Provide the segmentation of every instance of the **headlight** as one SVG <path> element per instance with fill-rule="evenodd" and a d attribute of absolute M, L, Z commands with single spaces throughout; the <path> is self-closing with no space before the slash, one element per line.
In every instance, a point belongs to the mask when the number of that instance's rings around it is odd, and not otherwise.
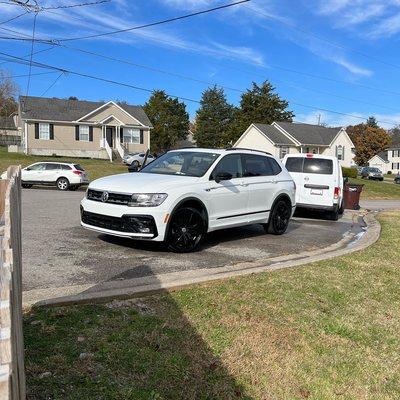
<path fill-rule="evenodd" d="M 164 193 L 136 193 L 131 196 L 131 199 L 128 205 L 130 206 L 137 207 L 153 207 L 161 205 L 164 202 L 168 195 Z"/>

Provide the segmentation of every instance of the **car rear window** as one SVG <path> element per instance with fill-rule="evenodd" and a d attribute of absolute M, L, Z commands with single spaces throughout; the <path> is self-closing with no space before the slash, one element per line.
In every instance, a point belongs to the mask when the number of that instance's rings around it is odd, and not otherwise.
<path fill-rule="evenodd" d="M 64 170 L 71 170 L 72 168 L 68 165 L 61 164 L 61 169 Z"/>
<path fill-rule="evenodd" d="M 315 158 L 304 158 L 304 162 L 303 169 L 304 173 L 315 174 L 329 175 L 333 174 L 333 164 L 332 160 L 327 159 Z"/>
<path fill-rule="evenodd" d="M 332 160 L 326 159 L 317 158 L 293 157 L 288 157 L 285 166 L 289 172 L 315 174 L 329 175 L 333 174 L 333 164 Z"/>
<path fill-rule="evenodd" d="M 303 163 L 304 157 L 288 157 L 285 165 L 288 171 L 291 172 L 303 172 Z"/>
<path fill-rule="evenodd" d="M 81 164 L 76 164 L 75 163 L 74 168 L 80 171 L 85 171 L 83 167 L 81 166 L 79 165 Z"/>

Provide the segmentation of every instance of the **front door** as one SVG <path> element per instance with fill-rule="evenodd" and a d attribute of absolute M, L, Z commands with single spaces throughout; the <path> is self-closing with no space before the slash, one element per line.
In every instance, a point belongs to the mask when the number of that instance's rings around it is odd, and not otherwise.
<path fill-rule="evenodd" d="M 111 127 L 106 127 L 106 139 L 110 148 L 113 148 L 113 128 Z"/>

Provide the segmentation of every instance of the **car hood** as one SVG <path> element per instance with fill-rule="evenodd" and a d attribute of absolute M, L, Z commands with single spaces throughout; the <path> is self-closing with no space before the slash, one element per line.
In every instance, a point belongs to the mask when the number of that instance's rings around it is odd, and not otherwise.
<path fill-rule="evenodd" d="M 96 180 L 90 183 L 89 188 L 92 189 L 102 190 L 111 192 L 128 193 L 161 193 L 167 191 L 169 188 L 174 187 L 191 184 L 197 182 L 200 178 L 177 175 L 168 175 L 145 173 L 124 173 L 126 174 L 121 174 L 104 177 Z"/>

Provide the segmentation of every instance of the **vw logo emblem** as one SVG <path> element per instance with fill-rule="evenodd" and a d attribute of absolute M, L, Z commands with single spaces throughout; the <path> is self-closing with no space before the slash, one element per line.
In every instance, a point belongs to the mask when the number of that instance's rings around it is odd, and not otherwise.
<path fill-rule="evenodd" d="M 107 202 L 109 195 L 107 191 L 105 191 L 102 193 L 101 200 L 103 202 Z"/>

